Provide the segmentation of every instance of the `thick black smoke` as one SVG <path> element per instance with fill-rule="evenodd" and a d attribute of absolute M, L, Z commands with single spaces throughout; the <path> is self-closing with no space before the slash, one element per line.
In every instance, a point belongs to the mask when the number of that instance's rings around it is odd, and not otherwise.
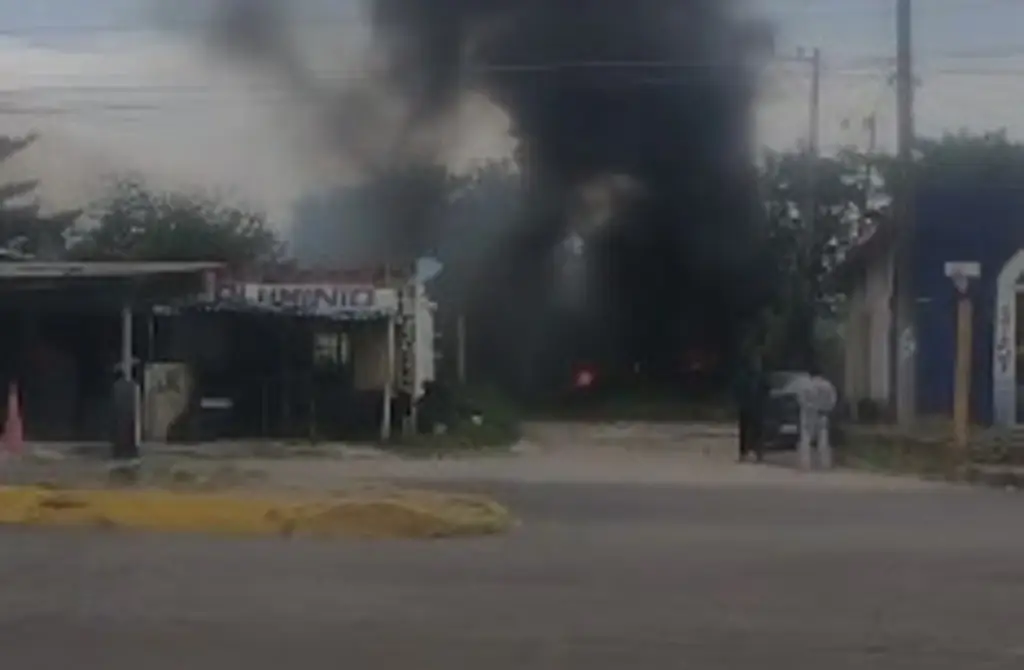
<path fill-rule="evenodd" d="M 519 162 L 529 194 L 526 219 L 490 266 L 497 274 L 474 284 L 487 286 L 486 303 L 497 305 L 507 337 L 552 343 L 551 332 L 527 334 L 507 324 L 551 323 L 539 316 L 558 274 L 551 263 L 572 222 L 569 205 L 583 187 L 620 174 L 641 187 L 586 244 L 588 291 L 599 296 L 600 314 L 568 339 L 579 353 L 597 347 L 660 369 L 676 369 L 682 351 L 700 337 L 718 344 L 726 342 L 757 305 L 763 287 L 757 279 L 758 207 L 751 147 L 752 110 L 758 50 L 765 35 L 738 17 L 738 1 L 716 0 L 373 0 L 371 18 L 375 39 L 390 55 L 386 79 L 410 105 L 408 134 L 447 114 L 463 90 L 484 90 L 509 113 L 520 145 Z M 236 2 L 249 22 L 229 21 L 244 38 L 275 44 L 252 18 L 269 0 Z M 424 241 L 431 238 L 432 231 L 417 231 Z"/>

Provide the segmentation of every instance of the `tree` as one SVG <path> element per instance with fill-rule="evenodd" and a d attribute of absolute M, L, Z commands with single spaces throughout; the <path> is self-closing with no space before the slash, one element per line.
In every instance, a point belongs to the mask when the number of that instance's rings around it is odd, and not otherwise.
<path fill-rule="evenodd" d="M 872 221 L 884 215 L 883 203 L 871 196 L 872 184 L 866 169 L 866 157 L 853 152 L 842 152 L 837 157 L 819 157 L 812 166 L 803 153 L 774 153 L 767 157 L 762 172 L 762 190 L 766 219 L 764 259 L 772 268 L 774 290 L 765 311 L 766 353 L 773 364 L 807 366 L 815 362 L 816 327 L 821 318 L 833 316 L 841 298 L 833 279 L 834 272 L 855 240 L 864 221 Z M 809 201 L 810 173 L 814 169 L 815 206 L 813 221 L 806 216 Z"/>
<path fill-rule="evenodd" d="M 281 258 L 282 246 L 275 232 L 271 230 L 262 214 L 223 204 L 208 196 L 151 190 L 140 180 L 128 180 L 117 183 L 108 196 L 94 207 L 97 215 L 97 224 L 85 230 L 69 251 L 72 257 L 82 260 L 193 261 L 218 261 L 234 267 L 273 262 Z"/>
<path fill-rule="evenodd" d="M 64 235 L 80 215 L 78 211 L 68 211 L 45 217 L 40 215 L 40 206 L 33 200 L 25 202 L 34 192 L 38 184 L 37 180 L 25 180 L 0 185 L 0 252 L 5 259 L 24 259 L 40 257 L 57 258 L 64 252 L 66 245 Z M 0 163 L 7 160 L 33 143 L 37 136 L 31 135 L 21 138 L 0 136 Z"/>
<path fill-rule="evenodd" d="M 763 200 L 766 213 L 766 260 L 774 270 L 776 288 L 766 312 L 769 356 L 778 364 L 807 364 L 806 354 L 813 354 L 814 324 L 834 314 L 843 297 L 834 272 L 857 239 L 878 225 L 888 225 L 890 218 L 891 185 L 897 183 L 899 165 L 893 156 L 870 156 L 850 150 L 833 157 L 821 158 L 814 164 L 818 204 L 813 226 L 801 215 L 807 202 L 808 165 L 805 153 L 777 153 L 769 156 L 762 171 Z M 935 138 L 920 138 L 915 146 L 914 181 L 919 194 L 932 189 L 967 189 L 1018 188 L 1024 181 L 1024 144 L 1011 141 L 1003 131 L 976 134 L 964 131 Z"/>
<path fill-rule="evenodd" d="M 980 133 L 960 132 L 946 134 L 939 138 L 920 138 L 915 147 L 914 182 L 921 188 L 947 187 L 990 188 L 1019 188 L 1024 181 L 1024 143 L 1010 140 L 1005 130 Z M 878 162 L 887 183 L 893 184 L 899 164 L 891 157 L 885 157 Z"/>

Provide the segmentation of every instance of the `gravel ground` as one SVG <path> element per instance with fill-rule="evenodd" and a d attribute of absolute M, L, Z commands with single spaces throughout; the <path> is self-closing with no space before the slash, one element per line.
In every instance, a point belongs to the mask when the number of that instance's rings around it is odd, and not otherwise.
<path fill-rule="evenodd" d="M 585 457 L 570 449 L 545 449 L 518 459 L 467 459 L 434 463 L 305 461 L 265 464 L 273 482 L 311 486 L 377 476 L 492 494 L 522 515 L 523 525 L 507 537 L 430 543 L 254 540 L 0 529 L 0 648 L 5 667 L 130 669 L 332 667 L 396 670 L 409 668 L 584 669 L 662 668 L 827 670 L 866 669 L 974 670 L 1024 668 L 1020 615 L 1024 608 L 1024 534 L 1018 532 L 1024 505 L 1017 494 L 859 475 L 798 475 L 780 467 L 734 466 L 719 451 L 670 455 L 595 449 Z"/>
<path fill-rule="evenodd" d="M 333 490 L 364 481 L 415 481 L 419 482 L 476 481 L 539 483 L 675 484 L 696 487 L 757 487 L 872 490 L 931 490 L 935 483 L 849 471 L 807 474 L 795 471 L 793 454 L 769 455 L 768 465 L 736 464 L 736 432 L 734 426 L 718 424 L 621 422 L 602 424 L 545 422 L 526 425 L 524 442 L 511 453 L 496 452 L 486 455 L 454 455 L 443 458 L 405 458 L 370 447 L 324 444 L 313 447 L 327 457 L 280 457 L 295 447 L 280 443 L 221 443 L 146 450 L 143 480 L 157 485 L 178 479 L 175 471 L 190 475 L 177 483 L 213 484 L 218 487 L 241 487 Z M 74 457 L 80 451 L 44 444 L 32 450 L 40 456 L 0 464 L 0 484 L 63 483 L 86 485 L 107 480 L 104 446 L 90 445 L 91 458 Z M 281 452 L 272 458 L 266 452 Z"/>

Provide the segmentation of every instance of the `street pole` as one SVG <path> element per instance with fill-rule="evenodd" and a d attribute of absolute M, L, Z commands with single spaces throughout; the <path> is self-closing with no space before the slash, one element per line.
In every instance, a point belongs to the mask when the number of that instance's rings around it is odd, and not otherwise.
<path fill-rule="evenodd" d="M 973 325 L 973 308 L 970 287 L 981 275 L 981 264 L 976 261 L 946 262 L 945 273 L 951 279 L 956 292 L 956 350 L 953 393 L 953 448 L 951 465 L 955 466 L 966 462 L 970 437 L 970 410 Z"/>
<path fill-rule="evenodd" d="M 915 225 L 913 158 L 912 154 L 914 139 L 914 80 L 912 66 L 912 19 L 911 0 L 897 0 L 897 66 L 896 79 L 898 118 L 898 181 L 894 190 L 894 210 L 897 241 L 893 291 L 895 312 L 894 347 L 892 354 L 895 358 L 895 407 L 898 424 L 905 429 L 913 427 L 916 417 L 916 370 L 915 289 L 913 284 Z"/>
<path fill-rule="evenodd" d="M 387 322 L 386 345 L 385 383 L 382 392 L 382 410 L 380 430 L 380 439 L 385 442 L 391 438 L 392 430 L 392 407 L 394 395 L 394 381 L 396 373 L 395 349 L 396 345 L 396 320 L 394 315 L 389 315 Z"/>
<path fill-rule="evenodd" d="M 456 375 L 459 386 L 464 386 L 466 382 L 466 321 L 464 313 L 460 312 L 456 321 Z"/>
<path fill-rule="evenodd" d="M 808 145 L 809 144 L 809 156 L 816 161 L 820 152 L 820 108 L 821 70 L 822 62 L 820 48 L 815 48 L 812 53 L 810 61 L 812 68 Z M 812 179 L 815 175 L 815 166 L 812 162 Z"/>
<path fill-rule="evenodd" d="M 868 145 L 865 160 L 865 169 L 861 208 L 861 218 L 862 226 L 866 224 L 866 215 L 871 205 L 871 198 L 873 190 L 873 178 L 875 154 L 877 147 L 877 114 L 874 112 L 864 119 L 864 125 L 868 132 Z M 864 232 L 862 228 L 857 231 L 858 236 Z"/>
<path fill-rule="evenodd" d="M 806 193 L 802 217 L 805 223 L 805 234 L 812 235 L 817 223 L 818 190 L 817 177 L 818 162 L 820 155 L 820 99 L 822 60 L 820 49 L 815 48 L 808 59 L 801 51 L 798 56 L 799 59 L 811 64 L 811 77 L 807 142 L 805 159 L 806 179 Z M 816 364 L 816 348 L 812 346 L 806 353 L 806 364 Z M 809 245 L 802 245 L 802 255 L 810 252 Z M 814 297 L 809 294 L 801 297 L 809 303 Z M 813 329 L 813 316 L 811 322 L 807 325 Z"/>
<path fill-rule="evenodd" d="M 957 462 L 965 462 L 969 442 L 970 414 L 971 363 L 973 306 L 965 285 L 964 289 L 958 292 L 956 327 L 957 332 L 955 377 L 954 384 L 954 403 L 953 412 L 955 457 Z"/>
<path fill-rule="evenodd" d="M 808 58 L 801 48 L 796 59 L 811 64 L 811 80 L 809 105 L 808 128 L 806 140 L 805 164 L 806 174 L 806 191 L 804 207 L 804 215 L 809 226 L 813 228 L 816 218 L 817 194 L 817 163 L 820 153 L 820 103 L 822 59 L 820 49 L 815 48 Z"/>
<path fill-rule="evenodd" d="M 815 47 L 809 60 L 812 70 L 810 92 L 806 163 L 807 174 L 806 215 L 809 229 L 813 229 L 816 223 L 817 191 L 817 164 L 820 153 L 820 91 L 821 69 L 821 50 Z"/>

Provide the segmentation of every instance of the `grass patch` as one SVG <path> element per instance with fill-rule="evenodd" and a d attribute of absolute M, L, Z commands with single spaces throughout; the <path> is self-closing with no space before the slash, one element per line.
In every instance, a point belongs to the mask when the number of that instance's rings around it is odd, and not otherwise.
<path fill-rule="evenodd" d="M 467 387 L 441 392 L 421 405 L 419 412 L 420 425 L 417 434 L 408 436 L 397 435 L 383 446 L 390 448 L 409 450 L 421 455 L 466 451 L 500 450 L 510 448 L 522 438 L 522 416 L 517 406 L 507 397 L 492 389 Z"/>
<path fill-rule="evenodd" d="M 854 427 L 848 430 L 846 442 L 837 453 L 841 464 L 848 467 L 886 473 L 913 475 L 959 481 L 970 481 L 977 467 L 988 465 L 1010 465 L 1016 451 L 982 440 L 973 442 L 965 454 L 958 453 L 954 447 L 949 431 L 944 429 L 924 430 L 916 434 L 909 434 L 887 427 Z"/>
<path fill-rule="evenodd" d="M 531 419 L 573 421 L 604 422 L 616 421 L 623 422 L 647 422 L 658 423 L 681 422 L 724 423 L 735 421 L 736 412 L 732 404 L 724 400 L 711 400 L 704 402 L 697 402 L 665 394 L 619 394 L 601 397 L 570 399 L 556 407 L 539 408 L 531 413 Z"/>
<path fill-rule="evenodd" d="M 843 466 L 875 472 L 949 478 L 956 476 L 963 463 L 954 461 L 945 445 L 938 445 L 932 442 L 908 439 L 898 442 L 882 443 L 851 440 L 841 449 L 837 451 L 838 462 Z"/>

